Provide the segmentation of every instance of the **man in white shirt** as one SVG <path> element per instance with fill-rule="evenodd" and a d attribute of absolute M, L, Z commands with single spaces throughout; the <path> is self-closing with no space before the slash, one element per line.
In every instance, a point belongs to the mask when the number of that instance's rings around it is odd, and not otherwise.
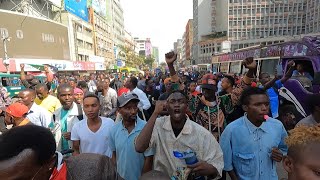
<path fill-rule="evenodd" d="M 151 107 L 151 104 L 149 100 L 144 92 L 138 88 L 137 89 L 138 79 L 135 77 L 130 77 L 126 82 L 125 87 L 129 89 L 130 91 L 131 92 L 135 94 L 139 97 L 140 103 L 139 101 L 138 107 L 141 112 L 143 112 L 143 114 L 139 115 L 140 118 L 144 120 L 148 120 L 149 119 L 147 114 L 147 110 Z"/>
<path fill-rule="evenodd" d="M 24 90 L 19 92 L 18 96 L 19 98 L 19 102 L 27 106 L 29 109 L 28 113 L 26 117 L 35 125 L 41 126 L 47 128 L 51 122 L 51 113 L 42 107 L 34 103 L 35 97 L 36 99 L 36 94 L 34 90 L 30 89 L 26 89 Z"/>
<path fill-rule="evenodd" d="M 92 74 L 90 74 L 90 81 L 88 83 L 88 87 L 90 92 L 94 93 L 97 89 L 97 84 L 96 83 L 95 76 L 92 72 Z"/>
<path fill-rule="evenodd" d="M 115 119 L 116 118 L 115 113 L 117 109 L 117 92 L 113 89 L 110 86 L 110 80 L 109 78 L 105 78 L 104 81 L 99 82 L 99 86 L 98 91 L 101 91 L 101 95 L 99 97 L 101 105 L 100 110 L 100 115 L 103 117 L 107 117 L 113 119 Z"/>
<path fill-rule="evenodd" d="M 75 123 L 84 119 L 84 117 L 81 105 L 77 105 L 74 101 L 74 89 L 68 84 L 63 84 L 58 87 L 57 92 L 58 90 L 58 95 L 57 95 L 62 105 L 62 107 L 56 110 L 53 114 L 52 118 L 52 122 L 49 127 L 51 128 L 55 137 L 57 149 L 59 151 L 67 151 L 71 149 L 72 149 L 71 132 L 72 129 Z"/>
<path fill-rule="evenodd" d="M 112 157 L 112 153 L 110 145 L 109 138 L 110 131 L 114 124 L 113 120 L 109 118 L 99 117 L 100 104 L 99 97 L 94 94 L 89 94 L 84 97 L 83 103 L 83 107 L 85 114 L 87 118 L 75 124 L 72 130 L 71 135 L 71 140 L 73 141 L 73 145 L 74 155 L 77 155 L 81 153 L 89 153 L 100 154 L 105 155 L 111 158 Z"/>

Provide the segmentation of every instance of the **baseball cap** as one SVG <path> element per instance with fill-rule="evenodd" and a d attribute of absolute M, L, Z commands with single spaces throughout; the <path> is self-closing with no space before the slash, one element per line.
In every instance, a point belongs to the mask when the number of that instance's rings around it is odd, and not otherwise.
<path fill-rule="evenodd" d="M 14 103 L 10 105 L 6 108 L 6 113 L 7 113 L 15 117 L 19 117 L 18 118 L 22 117 L 26 114 L 27 114 L 29 110 L 27 106 L 21 103 Z"/>
<path fill-rule="evenodd" d="M 216 79 L 217 79 L 215 75 L 209 73 L 207 74 L 206 74 L 202 77 L 201 82 L 201 88 L 215 90 L 216 88 Z"/>
<path fill-rule="evenodd" d="M 139 102 L 140 101 L 137 95 L 133 93 L 125 93 L 123 94 L 117 98 L 117 101 L 118 107 L 122 107 L 126 105 L 129 102 L 133 100 L 135 100 Z"/>

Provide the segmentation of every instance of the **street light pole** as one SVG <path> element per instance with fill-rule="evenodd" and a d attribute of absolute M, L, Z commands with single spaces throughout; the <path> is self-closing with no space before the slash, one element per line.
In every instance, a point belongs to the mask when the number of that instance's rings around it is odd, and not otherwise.
<path fill-rule="evenodd" d="M 9 58 L 7 52 L 7 41 L 10 41 L 10 37 L 5 37 L 4 33 L 3 35 L 2 40 L 3 41 L 4 51 L 4 56 L 5 56 L 3 61 L 3 65 L 6 67 L 7 71 L 7 73 L 10 73 L 9 68 Z"/>

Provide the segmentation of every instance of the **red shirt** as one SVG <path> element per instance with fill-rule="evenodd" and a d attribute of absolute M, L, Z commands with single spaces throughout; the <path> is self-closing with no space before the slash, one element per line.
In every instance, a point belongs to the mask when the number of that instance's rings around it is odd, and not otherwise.
<path fill-rule="evenodd" d="M 118 92 L 118 96 L 120 96 L 125 93 L 128 93 L 129 91 L 130 90 L 124 87 L 123 87 L 119 89 Z"/>
<path fill-rule="evenodd" d="M 200 93 L 197 91 L 195 91 L 191 93 L 193 96 L 196 96 Z"/>

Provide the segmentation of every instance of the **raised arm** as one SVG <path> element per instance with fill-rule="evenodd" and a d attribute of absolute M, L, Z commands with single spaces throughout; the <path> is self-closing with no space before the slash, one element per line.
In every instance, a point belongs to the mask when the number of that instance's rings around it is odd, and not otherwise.
<path fill-rule="evenodd" d="M 135 148 L 137 152 L 141 153 L 145 152 L 146 149 L 148 149 L 152 135 L 155 123 L 158 116 L 163 110 L 164 109 L 165 103 L 164 101 L 157 101 L 155 109 L 152 115 L 147 123 L 144 127 L 143 129 L 136 139 L 135 144 Z"/>
<path fill-rule="evenodd" d="M 179 79 L 174 68 L 174 60 L 175 62 L 177 58 L 177 54 L 174 52 L 172 51 L 166 54 L 165 55 L 166 62 L 169 69 L 170 74 L 171 78 L 171 81 L 176 82 L 180 81 L 179 80 Z"/>
<path fill-rule="evenodd" d="M 26 80 L 25 72 L 24 69 L 25 65 L 24 64 L 20 64 L 20 70 L 21 68 L 20 73 L 20 77 L 21 81 Z"/>
<path fill-rule="evenodd" d="M 47 79 L 48 80 L 46 81 L 51 83 L 53 80 L 53 76 L 54 75 L 50 74 L 49 68 L 46 64 L 44 67 L 44 68 Z"/>
<path fill-rule="evenodd" d="M 281 80 L 281 82 L 282 84 L 286 82 L 286 81 L 292 77 L 293 73 L 293 72 L 295 69 L 295 62 L 293 61 L 289 61 L 287 65 L 288 68 L 289 66 L 289 69 L 285 75 Z"/>

